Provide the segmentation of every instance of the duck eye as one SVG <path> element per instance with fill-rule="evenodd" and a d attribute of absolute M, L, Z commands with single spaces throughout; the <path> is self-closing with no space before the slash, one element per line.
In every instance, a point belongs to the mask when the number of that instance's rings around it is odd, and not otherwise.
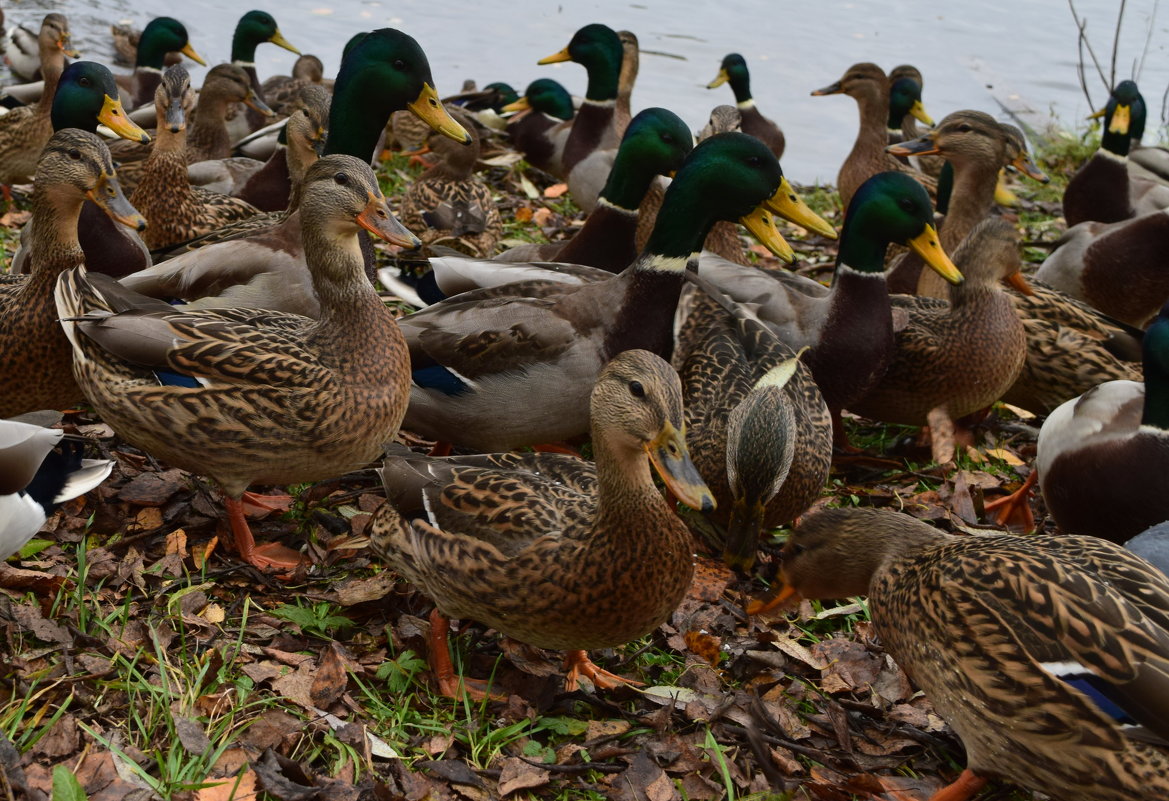
<path fill-rule="evenodd" d="M 634 397 L 640 398 L 644 398 L 646 394 L 644 387 L 639 381 L 634 380 L 629 383 L 629 390 Z"/>
<path fill-rule="evenodd" d="M 79 81 L 79 85 L 83 87 L 88 87 L 92 84 L 88 77 L 81 77 Z"/>
<path fill-rule="evenodd" d="M 762 159 L 757 156 L 750 156 L 747 160 L 747 164 L 753 167 L 758 166 L 762 163 Z"/>
<path fill-rule="evenodd" d="M 334 181 L 339 185 L 343 186 L 349 184 L 349 177 L 345 172 L 340 172 L 334 175 Z"/>
<path fill-rule="evenodd" d="M 669 133 L 662 133 L 660 137 L 663 142 L 668 143 L 674 143 L 674 137 Z"/>
<path fill-rule="evenodd" d="M 402 59 L 396 59 L 393 63 L 393 67 L 397 70 L 402 71 L 406 71 L 406 62 Z"/>
<path fill-rule="evenodd" d="M 971 126 L 967 124 L 963 124 L 958 127 L 957 131 L 965 133 L 972 130 Z"/>
<path fill-rule="evenodd" d="M 78 149 L 70 149 L 68 152 L 68 156 L 73 160 L 81 160 L 81 155 Z"/>
<path fill-rule="evenodd" d="M 915 205 L 911 198 L 903 198 L 898 201 L 899 205 L 904 211 L 909 212 L 913 212 L 915 209 Z"/>

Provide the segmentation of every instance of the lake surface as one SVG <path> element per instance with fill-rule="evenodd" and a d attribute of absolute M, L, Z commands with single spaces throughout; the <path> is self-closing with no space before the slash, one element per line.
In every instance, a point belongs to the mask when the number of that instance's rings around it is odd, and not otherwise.
<path fill-rule="evenodd" d="M 229 59 L 231 35 L 239 15 L 253 7 L 272 12 L 288 41 L 322 58 L 330 75 L 335 74 L 342 46 L 355 31 L 394 26 L 412 34 L 427 52 L 440 95 L 457 91 L 466 77 L 483 84 L 501 79 L 520 89 L 538 77 L 553 77 L 581 95 L 587 83 L 583 67 L 570 63 L 540 67 L 534 62 L 564 47 L 577 27 L 597 21 L 638 34 L 643 52 L 633 107 L 666 106 L 700 129 L 713 105 L 734 101 L 729 87 L 705 90 L 726 52 L 741 52 L 752 71 L 752 89 L 761 112 L 781 123 L 787 138 L 784 172 L 799 183 L 832 182 L 852 143 L 857 127 L 856 104 L 845 96 L 811 97 L 809 93 L 838 79 L 852 62 L 875 61 L 887 70 L 900 63 L 916 64 L 925 76 L 924 102 L 935 121 L 956 109 L 976 108 L 1007 120 L 1005 106 L 1022 113 L 1026 124 L 1040 128 L 1055 120 L 1063 127 L 1083 127 L 1091 108 L 1077 81 L 1077 30 L 1065 0 L 984 0 L 978 4 L 953 0 L 818 0 L 725 0 L 717 5 L 696 0 L 556 2 L 512 0 L 506 3 L 421 0 L 287 0 L 283 2 L 204 0 L 184 4 L 159 0 L 28 0 L 3 2 L 8 24 L 23 22 L 36 29 L 46 9 L 66 12 L 83 57 L 110 63 L 113 54 L 107 25 L 127 18 L 143 26 L 152 16 L 172 15 L 186 24 L 196 50 L 212 64 Z M 1153 1 L 1128 2 L 1117 64 L 1117 80 L 1133 76 L 1148 35 L 1152 37 L 1138 78 L 1153 117 L 1160 116 L 1162 94 L 1169 85 L 1169 7 L 1153 19 Z M 1107 75 L 1118 3 L 1114 0 L 1077 0 L 1076 5 Z M 295 55 L 267 44 L 256 52 L 260 77 L 290 71 Z M 1107 99 L 1103 82 L 1090 71 L 1088 85 L 1097 108 Z M 204 71 L 188 62 L 197 81 Z"/>

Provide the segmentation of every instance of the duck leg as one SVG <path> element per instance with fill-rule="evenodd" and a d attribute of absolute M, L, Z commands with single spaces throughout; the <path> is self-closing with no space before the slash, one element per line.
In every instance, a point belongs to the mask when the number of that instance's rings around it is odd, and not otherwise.
<path fill-rule="evenodd" d="M 430 665 L 436 679 L 440 693 L 446 697 L 458 700 L 465 698 L 478 702 L 485 700 L 498 701 L 507 701 L 506 696 L 489 692 L 489 682 L 459 676 L 455 674 L 449 648 L 450 620 L 436 608 L 430 613 L 429 656 Z"/>
<path fill-rule="evenodd" d="M 993 518 L 998 524 L 1006 526 L 1011 525 L 1021 526 L 1024 531 L 1032 531 L 1035 527 L 1035 520 L 1029 504 L 1031 490 L 1037 481 L 1038 471 L 1033 469 L 1019 489 L 1009 495 L 985 504 L 984 509 L 989 518 L 991 511 L 995 512 Z"/>
<path fill-rule="evenodd" d="M 930 801 L 968 801 L 986 785 L 989 780 L 978 776 L 967 767 L 958 779 L 940 790 L 931 797 Z"/>
<path fill-rule="evenodd" d="M 240 558 L 246 562 L 264 570 L 292 570 L 304 562 L 303 556 L 298 552 L 277 543 L 268 543 L 258 546 L 247 522 L 242 499 L 224 495 L 224 505 L 228 515 L 228 519 Z"/>
<path fill-rule="evenodd" d="M 566 651 L 565 662 L 565 669 L 568 671 L 565 682 L 566 691 L 572 692 L 578 688 L 578 681 L 580 677 L 587 677 L 597 689 L 612 689 L 624 684 L 628 685 L 643 686 L 642 682 L 625 678 L 609 672 L 595 665 L 589 658 L 586 651 L 582 650 Z"/>

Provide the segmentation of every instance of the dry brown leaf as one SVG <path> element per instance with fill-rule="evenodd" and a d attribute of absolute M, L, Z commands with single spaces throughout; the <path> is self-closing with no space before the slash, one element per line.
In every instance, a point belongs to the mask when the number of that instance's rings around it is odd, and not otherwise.
<path fill-rule="evenodd" d="M 544 786 L 549 782 L 550 776 L 549 771 L 535 766 L 524 760 L 512 757 L 502 759 L 498 790 L 501 796 L 506 796 L 518 790 Z"/>
<path fill-rule="evenodd" d="M 721 640 L 703 631 L 688 631 L 683 636 L 686 648 L 694 654 L 704 660 L 713 667 L 717 667 L 722 657 L 721 646 Z"/>
<path fill-rule="evenodd" d="M 532 218 L 533 223 L 539 226 L 547 226 L 553 215 L 552 211 L 545 207 L 536 208 Z"/>
<path fill-rule="evenodd" d="M 208 780 L 208 785 L 197 790 L 194 795 L 194 801 L 251 801 L 259 796 L 256 773 L 250 769 L 237 777 L 222 780 L 218 783 L 211 784 L 212 780 Z"/>
<path fill-rule="evenodd" d="M 310 695 L 315 705 L 321 708 L 327 708 L 343 694 L 348 684 L 348 677 L 345 661 L 342 656 L 339 645 L 335 642 L 330 642 L 322 651 L 310 690 Z"/>

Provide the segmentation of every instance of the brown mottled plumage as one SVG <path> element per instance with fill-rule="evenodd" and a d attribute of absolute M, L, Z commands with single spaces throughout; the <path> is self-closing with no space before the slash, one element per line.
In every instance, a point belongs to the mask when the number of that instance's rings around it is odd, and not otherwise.
<path fill-rule="evenodd" d="M 950 536 L 902 513 L 871 509 L 831 509 L 810 517 L 794 532 L 784 549 L 781 574 L 794 595 L 823 599 L 865 594 L 882 644 L 964 741 L 968 769 L 945 797 L 951 801 L 970 798 L 988 777 L 998 777 L 1062 801 L 1114 801 L 1169 797 L 1169 756 L 1166 700 L 1169 694 L 1169 584 L 1162 573 L 1118 546 L 1091 537 Z M 1143 726 L 1156 745 L 1135 738 L 1065 677 L 1091 674 L 1097 689 Z"/>
<path fill-rule="evenodd" d="M 64 70 L 66 52 L 76 55 L 69 50 L 70 33 L 67 19 L 57 12 L 45 15 L 38 37 L 41 68 L 44 78 L 44 89 L 36 106 L 22 106 L 0 116 L 0 183 L 6 184 L 29 181 L 36 170 L 41 152 L 53 133 L 51 110 L 57 85 Z"/>
<path fill-rule="evenodd" d="M 426 141 L 431 151 L 437 155 L 439 161 L 408 186 L 402 199 L 399 213 L 403 224 L 420 238 L 424 246 L 443 245 L 479 258 L 491 258 L 503 233 L 502 219 L 489 186 L 474 171 L 479 154 L 479 137 L 470 118 L 453 106 L 448 110 L 470 134 L 473 139 L 469 145 L 455 142 L 443 134 L 432 132 Z M 417 120 L 411 112 L 404 112 Z"/>
<path fill-rule="evenodd" d="M 242 103 L 269 117 L 273 116 L 271 111 L 254 92 L 248 74 L 241 67 L 231 64 L 220 64 L 210 70 L 200 91 L 197 105 L 192 115 L 193 122 L 186 141 L 186 157 L 188 163 L 229 157 L 231 153 L 231 138 L 226 125 L 227 112 L 232 103 Z"/>
<path fill-rule="evenodd" d="M 718 503 L 712 518 L 725 532 L 723 559 L 733 566 L 748 570 L 753 563 L 758 540 L 771 529 L 789 523 L 819 498 L 828 476 L 832 452 L 832 423 L 828 408 L 806 365 L 756 317 L 724 299 L 730 311 L 715 303 L 687 316 L 687 327 L 698 331 L 691 351 L 677 354 L 684 390 L 688 446 L 697 467 Z M 715 288 L 705 285 L 705 292 L 718 293 Z"/>
<path fill-rule="evenodd" d="M 242 200 L 191 186 L 187 174 L 186 143 L 186 116 L 194 101 L 187 70 L 179 64 L 168 68 L 155 94 L 157 135 L 152 153 L 145 163 L 138 184 L 130 199 L 147 217 L 149 225 L 142 238 L 151 249 L 162 248 L 192 239 L 217 229 L 226 223 L 253 216 L 259 210 Z M 208 83 L 219 83 L 216 78 L 209 76 Z"/>
<path fill-rule="evenodd" d="M 74 375 L 103 419 L 128 441 L 175 466 L 209 476 L 222 486 L 230 521 L 243 557 L 258 566 L 275 564 L 255 551 L 239 499 L 249 484 L 321 480 L 362 466 L 372 460 L 398 429 L 409 396 L 409 355 L 396 323 L 365 277 L 357 237 L 361 227 L 404 246 L 414 241 L 390 213 L 370 167 L 354 157 L 335 155 L 319 160 L 308 172 L 301 207 L 306 257 L 322 312 L 319 320 L 266 310 L 176 311 L 160 302 L 138 306 L 143 301 L 118 284 L 97 283 L 81 269 L 66 272 L 57 286 L 57 305 L 74 349 Z M 200 387 L 160 384 L 156 369 L 196 376 Z"/>
<path fill-rule="evenodd" d="M 52 293 L 59 274 L 84 263 L 84 255 L 78 242 L 78 220 L 88 193 L 112 216 L 136 227 L 145 223 L 127 203 L 117 182 L 109 152 L 98 136 L 75 129 L 66 129 L 52 136 L 42 153 L 36 173 L 32 210 L 36 220 L 29 249 L 28 275 L 8 276 L 0 286 L 0 419 L 40 409 L 62 409 L 84 398 L 71 373 L 72 352 L 60 327 Z"/>
<path fill-rule="evenodd" d="M 880 67 L 871 63 L 859 63 L 851 66 L 840 80 L 824 88 L 814 91 L 813 95 L 847 94 L 857 101 L 860 118 L 860 123 L 855 144 L 838 173 L 837 187 L 843 207 L 847 208 L 857 188 L 875 174 L 886 171 L 903 172 L 913 177 L 926 188 L 932 198 L 936 196 L 936 182 L 931 178 L 903 163 L 886 151 L 889 96 L 888 79 Z"/>
<path fill-rule="evenodd" d="M 319 58 L 310 54 L 305 54 L 298 57 L 293 67 L 291 76 L 281 75 L 271 76 L 263 81 L 261 93 L 266 103 L 279 116 L 289 116 L 296 110 L 299 92 L 307 86 L 320 86 L 327 91 L 331 90 L 332 81 L 325 82 L 323 64 Z"/>
<path fill-rule="evenodd" d="M 479 620 L 508 635 L 539 647 L 576 650 L 612 647 L 645 635 L 663 622 L 682 600 L 691 580 L 693 559 L 689 532 L 653 483 L 649 462 L 653 462 L 671 489 L 686 503 L 700 509 L 712 502 L 686 451 L 680 384 L 676 373 L 660 357 L 635 349 L 618 355 L 601 371 L 591 395 L 591 427 L 596 466 L 571 456 L 507 454 L 441 458 L 391 454 L 381 472 L 389 500 L 376 512 L 369 529 L 372 546 L 400 572 L 434 599 L 442 615 Z M 425 511 L 428 520 L 410 518 Z"/>

